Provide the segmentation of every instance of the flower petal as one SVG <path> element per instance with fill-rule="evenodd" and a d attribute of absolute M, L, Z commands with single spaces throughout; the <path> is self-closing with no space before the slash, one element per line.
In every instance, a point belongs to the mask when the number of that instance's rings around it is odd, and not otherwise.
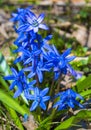
<path fill-rule="evenodd" d="M 47 25 L 45 24 L 39 24 L 39 28 L 46 30 L 48 30 L 49 29 Z"/>
<path fill-rule="evenodd" d="M 15 81 L 13 82 L 12 82 L 9 88 L 11 90 L 15 87 L 16 83 L 16 81 Z"/>
<path fill-rule="evenodd" d="M 25 95 L 26 98 L 30 100 L 35 100 L 35 96 L 33 95 Z"/>
<path fill-rule="evenodd" d="M 44 96 L 43 98 L 43 102 L 48 101 L 50 98 L 50 96 Z"/>
<path fill-rule="evenodd" d="M 36 97 L 39 96 L 40 91 L 39 91 L 38 87 L 36 87 L 34 93 L 34 94 Z"/>
<path fill-rule="evenodd" d="M 13 75 L 8 75 L 10 76 L 6 76 L 5 75 L 4 80 L 15 80 L 15 76 Z"/>
<path fill-rule="evenodd" d="M 33 30 L 33 28 L 30 24 L 26 30 L 27 32 L 31 30 Z"/>
<path fill-rule="evenodd" d="M 19 88 L 15 93 L 13 97 L 16 98 L 21 95 L 22 92 Z"/>
<path fill-rule="evenodd" d="M 37 73 L 38 77 L 40 83 L 42 83 L 43 79 L 43 76 L 41 70 L 37 69 Z"/>
<path fill-rule="evenodd" d="M 45 16 L 45 14 L 43 13 L 41 13 L 38 18 L 37 20 L 39 24 L 40 23 L 43 21 L 43 20 Z"/>
<path fill-rule="evenodd" d="M 46 95 L 48 93 L 49 89 L 50 88 L 47 88 L 43 89 L 40 93 L 40 94 L 42 97 Z"/>
<path fill-rule="evenodd" d="M 40 105 L 40 107 L 44 110 L 46 110 L 46 106 L 44 102 L 41 101 L 39 105 Z"/>
<path fill-rule="evenodd" d="M 33 28 L 33 29 L 35 33 L 38 32 L 38 27 L 39 26 Z"/>
<path fill-rule="evenodd" d="M 36 101 L 35 100 L 32 104 L 31 109 L 30 107 L 30 111 L 31 111 L 35 110 L 38 105 L 38 102 Z"/>
<path fill-rule="evenodd" d="M 12 67 L 11 70 L 14 76 L 17 76 L 18 74 L 16 70 Z"/>
<path fill-rule="evenodd" d="M 36 80 L 34 80 L 30 82 L 29 85 L 34 85 L 36 82 Z"/>
<path fill-rule="evenodd" d="M 70 54 L 71 50 L 71 48 L 70 48 L 66 50 L 65 50 L 63 54 L 61 55 L 64 57 L 68 56 Z"/>
<path fill-rule="evenodd" d="M 31 77 L 35 76 L 35 73 L 31 72 L 28 76 L 28 78 L 33 78 Z"/>

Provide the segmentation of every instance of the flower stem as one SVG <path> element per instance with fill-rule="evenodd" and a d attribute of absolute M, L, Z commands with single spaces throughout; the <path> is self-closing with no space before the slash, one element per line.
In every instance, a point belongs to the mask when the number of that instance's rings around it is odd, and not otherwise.
<path fill-rule="evenodd" d="M 57 94 L 59 92 L 60 88 L 60 84 L 62 77 L 62 76 L 61 74 L 58 80 L 57 90 Z"/>
<path fill-rule="evenodd" d="M 39 83 L 38 76 L 36 74 L 35 76 L 37 87 L 39 87 Z"/>

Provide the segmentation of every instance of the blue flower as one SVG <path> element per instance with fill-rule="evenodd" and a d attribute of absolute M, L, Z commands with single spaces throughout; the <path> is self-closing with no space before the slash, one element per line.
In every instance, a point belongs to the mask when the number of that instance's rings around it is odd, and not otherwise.
<path fill-rule="evenodd" d="M 36 15 L 32 12 L 31 11 L 27 13 L 29 14 L 27 15 L 26 16 L 26 23 L 25 23 L 18 28 L 19 33 L 20 32 L 24 31 L 22 32 L 28 32 L 32 30 L 36 33 L 36 31 L 37 33 L 39 28 L 46 30 L 48 30 L 48 29 L 47 25 L 46 25 L 40 22 L 44 21 L 43 20 L 45 15 L 43 14 L 45 13 L 41 13 L 37 19 Z"/>
<path fill-rule="evenodd" d="M 53 45 L 50 51 L 47 52 L 49 53 L 45 53 L 44 56 L 47 60 L 47 63 L 46 61 L 45 66 L 49 68 L 53 68 L 53 70 L 55 74 L 55 79 L 58 79 L 59 75 L 63 73 L 63 74 L 67 74 L 68 68 L 72 73 L 71 68 L 72 70 L 71 65 L 69 68 L 69 61 L 70 63 L 73 59 L 74 61 L 75 56 L 67 56 L 70 54 L 71 50 L 71 48 L 67 49 L 63 54 L 59 54 L 57 50 L 54 45 Z"/>
<path fill-rule="evenodd" d="M 24 73 L 23 70 L 22 70 L 18 72 L 13 68 L 11 68 L 12 74 L 13 75 L 5 76 L 4 79 L 7 80 L 15 80 L 11 83 L 10 88 L 10 90 L 14 89 L 15 86 L 19 87 L 18 88 L 14 95 L 14 98 L 18 97 L 23 91 L 27 93 L 27 90 L 29 90 L 33 88 L 33 86 L 36 82 L 36 80 L 31 81 L 33 82 L 27 83 L 26 75 L 25 77 Z"/>
<path fill-rule="evenodd" d="M 10 21 L 14 22 L 18 22 L 17 21 L 21 23 L 25 22 L 26 20 L 25 16 L 29 13 L 27 12 L 30 12 L 30 9 L 33 7 L 31 6 L 25 9 L 19 8 L 17 9 L 17 13 L 12 13 L 13 18 L 10 19 Z"/>
<path fill-rule="evenodd" d="M 35 47 L 34 49 L 30 51 L 31 50 L 27 50 L 30 48 L 20 47 L 16 50 L 14 51 L 17 52 L 22 52 L 22 53 L 19 57 L 15 59 L 14 63 L 20 62 L 23 61 L 25 66 L 25 64 L 28 64 L 34 60 L 34 57 L 37 58 L 41 52 L 41 50 L 39 50 Z M 33 47 L 34 47 L 34 46 L 33 45 Z"/>
<path fill-rule="evenodd" d="M 37 34 L 36 35 L 36 40 L 37 38 L 39 48 L 43 51 L 44 51 L 44 49 L 50 50 L 51 48 L 49 44 L 47 43 L 52 37 L 52 35 L 49 35 L 47 36 L 43 39 L 41 35 Z"/>
<path fill-rule="evenodd" d="M 34 93 L 34 94 L 25 95 L 27 96 L 25 97 L 29 100 L 34 100 L 30 109 L 30 111 L 31 111 L 35 110 L 37 106 L 39 106 L 44 110 L 46 110 L 46 107 L 45 102 L 49 100 L 50 98 L 50 96 L 44 96 L 48 93 L 49 89 L 50 88 L 46 88 L 42 90 L 39 90 L 38 87 L 35 87 L 34 91 L 33 89 Z"/>
<path fill-rule="evenodd" d="M 68 89 L 68 90 L 61 92 L 58 94 L 56 95 L 60 96 L 60 100 L 59 101 L 55 103 L 53 107 L 56 108 L 54 107 L 58 107 L 58 110 L 62 110 L 68 108 L 68 107 L 73 108 L 74 108 L 76 104 L 78 106 L 82 108 L 84 107 L 77 101 L 77 98 L 81 99 L 82 100 L 83 100 L 83 96 L 82 98 L 81 95 L 78 94 L 71 89 Z"/>
<path fill-rule="evenodd" d="M 43 73 L 41 72 L 48 71 L 50 70 L 48 69 L 43 66 L 43 62 L 42 57 L 40 61 L 35 57 L 36 58 L 33 58 L 32 62 L 32 66 L 24 68 L 23 70 L 26 71 L 30 71 L 29 75 L 28 73 L 28 78 L 31 78 L 37 75 L 39 82 L 42 83 L 43 79 Z"/>
<path fill-rule="evenodd" d="M 33 33 L 29 33 L 23 34 L 25 33 L 19 33 L 19 37 L 14 41 L 14 44 L 17 45 L 18 49 L 20 47 L 27 48 L 31 48 L 31 45 L 35 45 L 34 39 L 35 40 L 36 40 L 35 37 L 36 39 L 36 34 L 32 32 Z"/>

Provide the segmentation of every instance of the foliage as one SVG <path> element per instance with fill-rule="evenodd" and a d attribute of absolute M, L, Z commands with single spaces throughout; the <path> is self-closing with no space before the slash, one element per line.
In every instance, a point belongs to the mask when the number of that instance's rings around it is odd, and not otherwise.
<path fill-rule="evenodd" d="M 0 91 L 0 102 L 5 108 L 9 113 L 13 121 L 20 130 L 24 130 L 24 128 L 19 117 L 21 114 L 27 123 L 28 117 L 31 113 L 30 110 L 38 123 L 38 127 L 37 130 L 52 130 L 50 129 L 59 130 L 68 129 L 73 126 L 76 126 L 82 119 L 87 121 L 91 120 L 91 116 L 89 108 L 89 103 L 91 92 L 91 75 L 87 75 L 87 76 L 80 74 L 77 70 L 84 71 L 84 68 L 91 64 L 90 60 L 91 58 L 79 60 L 80 61 L 73 60 L 77 57 L 71 55 L 71 51 L 78 56 L 79 48 L 76 52 L 70 48 L 64 50 L 59 50 L 64 48 L 64 40 L 59 40 L 57 41 L 63 44 L 56 43 L 56 36 L 58 38 L 56 33 L 52 41 L 52 34 L 44 37 L 40 33 L 41 29 L 48 30 L 48 26 L 42 22 L 44 18 L 44 13 L 42 13 L 37 17 L 32 11 L 32 6 L 24 9 L 18 7 L 17 13 L 13 13 L 11 19 L 15 24 L 14 28 L 17 34 L 18 34 L 18 38 L 14 41 L 14 45 L 18 47 L 12 52 L 17 53 L 17 57 L 12 65 L 11 69 L 7 64 L 2 54 L 0 54 L 1 63 L 0 66 L 0 73 L 1 71 L 0 82 L 1 86 Z M 61 86 L 62 81 L 67 75 L 71 79 L 72 83 L 75 82 L 75 85 L 70 85 L 70 89 L 67 85 Z M 80 46 L 81 51 L 83 51 L 85 56 L 86 50 Z M 51 41 L 55 42 L 55 46 L 47 43 Z M 1 109 L 0 114 L 5 112 Z M 87 13 L 82 17 L 86 17 Z M 54 47 L 57 46 L 58 50 Z M 31 106 L 29 112 L 29 106 Z M 9 91 L 9 89 L 12 90 L 13 91 Z M 1 76 L 4 75 L 4 78 Z M 16 120 L 17 117 L 18 123 Z"/>

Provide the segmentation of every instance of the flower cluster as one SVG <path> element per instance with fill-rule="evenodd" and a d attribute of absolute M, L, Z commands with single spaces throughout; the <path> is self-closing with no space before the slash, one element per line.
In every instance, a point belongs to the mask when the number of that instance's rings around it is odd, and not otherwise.
<path fill-rule="evenodd" d="M 45 16 L 43 12 L 38 16 L 35 15 L 32 11 L 32 7 L 29 7 L 25 9 L 18 9 L 17 12 L 12 14 L 13 18 L 10 20 L 17 24 L 15 24 L 14 28 L 17 34 L 18 34 L 18 38 L 14 41 L 14 43 L 17 47 L 17 49 L 13 51 L 15 52 L 13 53 L 17 53 L 21 52 L 21 55 L 15 59 L 14 63 L 17 64 L 15 63 L 21 62 L 23 66 L 22 71 L 21 69 L 18 73 L 14 68 L 11 68 L 12 74 L 3 78 L 6 80 L 13 80 L 13 81 L 10 86 L 10 90 L 12 90 L 17 85 L 17 89 L 14 95 L 14 98 L 18 97 L 23 92 L 26 99 L 31 101 L 31 103 L 33 99 L 33 103 L 31 105 L 30 111 L 36 110 L 35 109 L 39 106 L 44 110 L 46 110 L 46 106 L 45 102 L 49 101 L 51 98 L 51 96 L 46 96 L 50 88 L 46 87 L 43 89 L 39 86 L 38 85 L 43 82 L 43 76 L 45 71 L 54 73 L 54 80 L 57 81 L 62 74 L 66 75 L 69 71 L 73 76 L 77 76 L 77 74 L 74 70 L 69 63 L 73 60 L 74 60 L 75 56 L 70 56 L 71 50 L 71 48 L 68 49 L 61 54 L 57 51 L 56 47 L 53 45 L 48 44 L 48 42 L 52 37 L 52 35 L 49 35 L 44 38 L 38 33 L 38 30 L 41 29 L 48 30 L 48 26 L 42 22 Z M 82 107 L 82 106 L 76 99 L 76 97 L 80 97 L 81 100 L 82 98 L 77 93 L 70 89 L 67 89 L 69 90 L 60 93 L 60 100 L 56 103 L 55 103 L 53 107 L 57 107 L 57 105 L 59 110 L 64 109 L 68 106 L 73 108 L 75 103 L 77 106 Z"/>
<path fill-rule="evenodd" d="M 68 108 L 66 107 L 74 108 L 74 104 L 80 107 L 80 108 L 84 108 L 83 107 L 76 99 L 78 98 L 82 100 L 84 99 L 78 94 L 71 89 L 69 89 L 65 91 L 57 94 L 60 98 L 60 100 L 59 101 L 55 103 L 53 107 L 56 108 L 54 107 L 58 107 L 58 110 L 62 110 Z"/>

